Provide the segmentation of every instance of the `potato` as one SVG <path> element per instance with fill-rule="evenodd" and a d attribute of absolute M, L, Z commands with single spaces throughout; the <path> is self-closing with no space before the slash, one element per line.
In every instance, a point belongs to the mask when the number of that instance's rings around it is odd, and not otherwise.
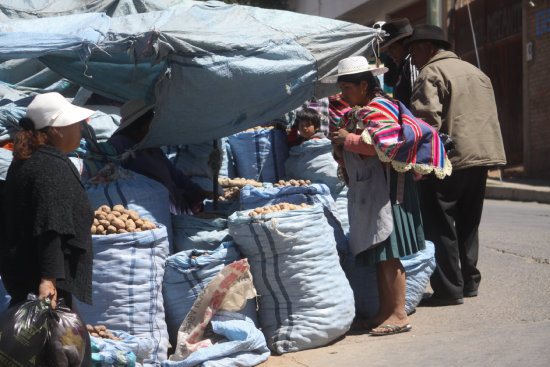
<path fill-rule="evenodd" d="M 137 212 L 133 210 L 127 210 L 126 213 L 128 214 L 129 218 L 135 221 L 139 219 L 139 216 Z"/>
<path fill-rule="evenodd" d="M 97 218 L 94 218 L 93 221 L 93 225 L 95 225 L 95 226 L 99 225 L 99 222 Z"/>
<path fill-rule="evenodd" d="M 110 224 L 107 228 L 107 232 L 111 234 L 117 233 L 117 228 L 111 225 Z"/>
<path fill-rule="evenodd" d="M 98 220 L 102 220 L 106 219 L 107 215 L 106 216 L 105 212 L 100 212 L 95 215 Z"/>
<path fill-rule="evenodd" d="M 144 224 L 143 219 L 139 219 L 135 220 L 135 222 L 136 228 L 141 228 L 143 225 Z"/>
<path fill-rule="evenodd" d="M 126 210 L 123 205 L 118 204 L 118 205 L 113 206 L 113 211 L 117 211 L 123 213 L 126 211 Z"/>
<path fill-rule="evenodd" d="M 126 225 L 124 221 L 118 218 L 116 218 L 111 221 L 111 225 L 112 225 L 118 229 L 125 229 Z"/>
<path fill-rule="evenodd" d="M 111 225 L 111 222 L 105 219 L 101 219 L 100 221 L 99 219 L 99 224 L 103 226 L 105 228 L 106 228 Z"/>
<path fill-rule="evenodd" d="M 124 214 L 126 213 L 122 214 L 119 218 L 124 221 L 126 221 L 128 218 L 128 214 Z"/>
<path fill-rule="evenodd" d="M 125 222 L 125 226 L 126 230 L 131 232 L 135 230 L 136 228 L 135 222 L 133 220 L 129 219 Z"/>
<path fill-rule="evenodd" d="M 105 231 L 105 230 L 104 226 L 102 226 L 101 224 L 97 226 L 96 229 L 96 234 L 103 234 L 101 233 Z"/>
<path fill-rule="evenodd" d="M 98 333 L 94 332 L 91 332 L 90 335 L 94 337 L 99 338 L 100 337 Z"/>
<path fill-rule="evenodd" d="M 117 211 L 113 211 L 112 213 L 116 218 L 117 216 L 117 218 L 121 216 L 121 213 Z"/>
<path fill-rule="evenodd" d="M 111 211 L 110 207 L 106 205 L 103 205 L 99 207 L 98 210 L 107 213 L 111 212 Z"/>
<path fill-rule="evenodd" d="M 91 234 L 96 234 L 97 230 L 97 227 L 94 225 L 92 225 L 91 230 Z"/>
<path fill-rule="evenodd" d="M 119 229 L 118 228 L 117 233 L 121 234 L 124 233 L 128 233 L 128 231 L 124 229 Z"/>
<path fill-rule="evenodd" d="M 110 222 L 115 218 L 117 217 L 112 213 L 109 213 L 108 215 L 107 213 L 106 220 Z"/>
<path fill-rule="evenodd" d="M 101 235 L 107 235 L 108 234 L 106 230 L 103 230 L 101 233 Z"/>

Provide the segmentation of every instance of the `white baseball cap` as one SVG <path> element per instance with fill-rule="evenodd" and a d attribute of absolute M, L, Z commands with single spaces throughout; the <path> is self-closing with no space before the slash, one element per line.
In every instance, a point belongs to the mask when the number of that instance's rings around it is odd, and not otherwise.
<path fill-rule="evenodd" d="M 339 76 L 346 75 L 356 74 L 368 71 L 370 71 L 374 76 L 386 73 L 389 69 L 385 67 L 376 67 L 375 65 L 371 65 L 365 57 L 361 56 L 353 56 L 340 60 L 338 64 L 338 73 L 334 75 L 327 76 L 319 80 L 323 83 L 336 83 Z"/>
<path fill-rule="evenodd" d="M 33 121 L 35 130 L 39 130 L 49 126 L 58 127 L 67 126 L 85 120 L 95 113 L 95 111 L 81 107 L 72 104 L 60 94 L 56 92 L 50 92 L 48 93 L 40 94 L 35 97 L 29 105 L 27 109 L 27 117 Z"/>

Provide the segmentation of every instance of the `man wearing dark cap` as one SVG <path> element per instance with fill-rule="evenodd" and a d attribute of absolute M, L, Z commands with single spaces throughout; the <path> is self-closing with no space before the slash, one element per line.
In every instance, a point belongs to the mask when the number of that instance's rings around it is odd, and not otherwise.
<path fill-rule="evenodd" d="M 418 74 L 417 70 L 411 63 L 408 47 L 404 44 L 411 35 L 413 30 L 408 19 L 404 18 L 387 22 L 380 27 L 389 35 L 380 45 L 380 53 L 387 51 L 388 55 L 397 67 L 397 76 L 393 82 L 388 82 L 385 77 L 385 83 L 393 87 L 393 97 L 402 102 L 408 109 L 410 106 L 410 100 L 412 92 L 412 87 Z"/>
<path fill-rule="evenodd" d="M 470 63 L 461 60 L 452 52 L 441 28 L 433 25 L 420 25 L 415 28 L 408 42 L 412 63 L 421 71 L 413 87 L 411 102 L 411 113 L 432 125 L 435 129 L 450 136 L 455 145 L 455 150 L 449 154 L 453 169 L 452 175 L 442 180 L 431 176 L 419 185 L 425 237 L 435 243 L 437 268 L 431 278 L 431 285 L 434 291 L 432 297 L 422 302 L 427 305 L 455 305 L 463 303 L 463 297 L 477 297 L 481 276 L 477 268 L 478 252 L 478 228 L 481 219 L 488 167 L 502 165 L 506 162 L 494 94 L 490 79 L 481 71 Z"/>

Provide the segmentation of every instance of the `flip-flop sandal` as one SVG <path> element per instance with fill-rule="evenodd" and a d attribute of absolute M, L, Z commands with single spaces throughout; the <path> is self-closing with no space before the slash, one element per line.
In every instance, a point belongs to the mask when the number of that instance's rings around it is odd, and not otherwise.
<path fill-rule="evenodd" d="M 409 324 L 403 327 L 400 327 L 396 325 L 392 324 L 387 324 L 385 325 L 381 325 L 375 328 L 376 329 L 383 329 L 386 331 L 382 331 L 376 332 L 371 330 L 370 335 L 377 336 L 382 336 L 395 334 L 410 331 L 413 327 Z"/>

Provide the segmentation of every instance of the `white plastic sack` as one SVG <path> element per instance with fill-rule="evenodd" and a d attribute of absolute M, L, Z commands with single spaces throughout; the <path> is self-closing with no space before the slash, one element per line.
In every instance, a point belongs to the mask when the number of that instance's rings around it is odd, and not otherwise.
<path fill-rule="evenodd" d="M 286 136 L 283 131 L 275 129 L 261 129 L 250 132 L 243 132 L 229 136 L 228 140 L 233 158 L 235 163 L 236 173 L 239 177 L 255 180 L 261 182 L 276 182 L 281 179 L 285 178 L 285 169 L 284 164 L 288 156 L 288 150 L 286 142 Z"/>
<path fill-rule="evenodd" d="M 93 208 L 96 209 L 102 205 L 108 205 L 112 208 L 114 205 L 121 204 L 127 209 L 136 211 L 140 217 L 143 217 L 153 222 L 162 224 L 167 231 L 170 244 L 172 240 L 172 223 L 170 210 L 169 193 L 165 186 L 154 180 L 131 171 L 120 169 L 119 172 L 128 178 L 115 179 L 115 181 L 108 183 L 96 185 L 89 183 L 85 183 L 86 190 Z"/>
<path fill-rule="evenodd" d="M 420 302 L 422 298 L 431 276 L 436 267 L 435 254 L 435 247 L 433 243 L 429 241 L 425 241 L 425 249 L 414 254 L 401 258 L 401 262 L 406 272 L 407 282 L 406 286 L 407 291 L 406 296 L 406 304 L 405 306 L 407 313 L 411 313 Z"/>
<path fill-rule="evenodd" d="M 342 190 L 338 193 L 336 197 L 335 202 L 339 216 L 343 231 L 346 235 L 349 234 L 349 227 L 350 229 L 348 214 L 348 200 L 347 195 L 348 189 L 345 185 Z"/>
<path fill-rule="evenodd" d="M 342 228 L 339 215 L 336 204 L 333 199 L 329 187 L 323 184 L 311 184 L 313 185 L 297 187 L 292 186 L 263 188 L 257 188 L 249 185 L 244 187 L 240 193 L 240 202 L 242 210 L 272 205 L 280 203 L 289 203 L 297 205 L 306 204 L 311 205 L 318 203 L 322 205 L 329 225 L 333 228 L 333 236 L 337 244 L 337 248 L 341 251 L 346 251 L 348 247 L 348 241 Z"/>
<path fill-rule="evenodd" d="M 157 229 L 146 231 L 102 236 L 98 235 L 92 236 L 94 249 L 93 286 L 93 306 L 78 302 L 82 317 L 88 324 L 97 325 L 105 325 L 108 329 L 124 331 L 135 336 L 154 339 L 155 343 L 151 359 L 144 361 L 145 366 L 167 359 L 168 339 L 162 293 L 162 284 L 165 262 L 168 255 L 168 245 L 166 228 L 161 226 Z"/>
<path fill-rule="evenodd" d="M 252 217 L 248 216 L 249 210 L 234 213 L 229 219 L 229 230 L 242 253 L 248 258 L 253 276 L 254 284 L 259 295 L 259 321 L 270 349 L 279 354 L 324 346 L 347 332 L 355 315 L 353 293 L 340 265 L 332 229 L 328 224 L 322 205 L 316 204 L 311 208 L 283 211 Z"/>
<path fill-rule="evenodd" d="M 412 255 L 400 259 L 406 273 L 406 286 L 405 309 L 408 315 L 414 311 L 421 300 L 427 285 L 436 265 L 434 256 L 435 250 L 433 243 L 426 240 L 426 248 Z M 365 318 L 368 318 L 376 315 L 379 307 L 379 299 L 377 283 L 377 275 L 375 266 L 355 266 L 355 259 L 350 253 L 343 266 L 354 293 L 356 310 L 358 315 Z"/>
<path fill-rule="evenodd" d="M 5 180 L 7 175 L 7 172 L 11 163 L 13 159 L 13 153 L 11 150 L 0 148 L 0 180 Z"/>
<path fill-rule="evenodd" d="M 210 219 L 184 214 L 179 215 L 172 215 L 173 240 L 175 252 L 197 249 L 208 250 L 215 250 L 223 243 L 231 240 L 227 226 L 227 219 L 221 218 L 214 218 Z"/>
<path fill-rule="evenodd" d="M 340 192 L 344 186 L 343 182 L 339 180 L 337 173 L 338 165 L 332 155 L 332 147 L 330 139 L 320 139 L 316 140 L 308 140 L 297 146 L 292 147 L 289 152 L 289 156 L 285 163 L 285 168 L 287 179 L 308 179 L 314 183 L 321 183 L 327 185 L 333 194 Z"/>

